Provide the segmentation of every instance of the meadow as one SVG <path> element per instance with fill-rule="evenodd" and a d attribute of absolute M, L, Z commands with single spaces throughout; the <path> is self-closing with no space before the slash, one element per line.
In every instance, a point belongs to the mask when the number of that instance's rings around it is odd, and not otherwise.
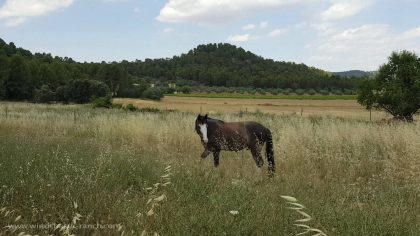
<path fill-rule="evenodd" d="M 221 153 L 220 167 L 214 168 L 211 158 L 202 161 L 199 156 L 203 149 L 194 128 L 196 113 L 187 111 L 131 112 L 120 109 L 93 109 L 88 105 L 43 105 L 7 102 L 0 105 L 0 235 L 48 234 L 65 235 L 293 235 L 304 232 L 304 225 L 321 230 L 327 235 L 420 235 L 420 124 L 370 122 L 364 117 L 336 117 L 326 114 L 308 114 L 248 112 L 213 112 L 212 117 L 232 121 L 255 120 L 272 129 L 277 170 L 273 178 L 268 178 L 266 164 L 261 172 L 257 171 L 249 151 Z M 112 229 L 71 228 L 66 225 L 78 226 L 95 225 L 113 225 Z M 311 216 L 311 220 L 297 221 L 305 215 L 287 207 L 305 205 L 303 212 Z M 34 229 L 28 225 L 54 224 L 54 228 Z M 281 196 L 293 196 L 299 201 L 294 205 Z M 12 225 L 27 226 L 19 228 Z"/>

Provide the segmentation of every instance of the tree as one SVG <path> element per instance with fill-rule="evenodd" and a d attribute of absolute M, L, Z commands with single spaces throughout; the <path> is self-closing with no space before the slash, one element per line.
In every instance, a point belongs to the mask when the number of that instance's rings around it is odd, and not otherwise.
<path fill-rule="evenodd" d="M 394 118 L 407 121 L 413 121 L 413 116 L 420 108 L 420 59 L 414 52 L 404 51 L 398 52 L 393 52 L 389 58 L 388 62 L 380 67 L 378 73 L 374 79 L 362 81 L 359 87 L 358 94 L 358 102 L 368 109 L 374 108 L 378 109 L 382 109 L 388 112 L 394 116 Z"/>
<path fill-rule="evenodd" d="M 110 90 L 106 84 L 102 82 L 94 80 L 82 80 L 76 79 L 78 80 L 73 80 L 69 81 L 67 85 L 63 86 L 57 88 L 56 95 L 57 100 L 67 102 L 82 103 L 86 103 L 90 102 L 92 97 L 98 98 L 101 97 L 105 97 L 110 94 Z"/>
<path fill-rule="evenodd" d="M 119 90 L 123 89 L 129 85 L 129 80 L 127 72 L 120 66 L 116 64 L 106 64 L 102 66 L 102 67 L 99 71 L 97 76 L 99 80 L 104 82 L 107 84 L 111 91 L 113 96 L 118 96 Z"/>
<path fill-rule="evenodd" d="M 32 95 L 31 84 L 31 72 L 29 68 L 24 59 L 20 56 L 13 56 L 10 63 L 10 70 L 9 74 L 4 83 L 5 95 L 5 99 L 18 100 L 30 99 Z"/>

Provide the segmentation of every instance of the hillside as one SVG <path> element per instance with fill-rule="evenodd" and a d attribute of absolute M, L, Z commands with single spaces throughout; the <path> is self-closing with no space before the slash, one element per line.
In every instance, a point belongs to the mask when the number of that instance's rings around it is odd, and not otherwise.
<path fill-rule="evenodd" d="M 217 44 L 200 45 L 196 48 L 191 50 L 186 54 L 168 59 L 157 59 L 153 60 L 147 59 L 143 62 L 129 63 L 130 67 L 130 73 L 140 77 L 148 77 L 159 78 L 170 81 L 184 80 L 193 81 L 200 84 L 215 86 L 240 87 L 279 88 L 310 88 L 343 87 L 348 88 L 352 86 L 348 81 L 341 80 L 322 70 L 304 65 L 291 62 L 281 62 L 263 58 L 241 48 L 228 44 L 221 43 Z"/>
<path fill-rule="evenodd" d="M 358 78 L 365 77 L 369 77 L 373 76 L 376 72 L 375 71 L 371 71 L 353 70 L 348 70 L 350 71 L 337 72 L 333 72 L 333 74 L 342 77 L 351 77 Z"/>

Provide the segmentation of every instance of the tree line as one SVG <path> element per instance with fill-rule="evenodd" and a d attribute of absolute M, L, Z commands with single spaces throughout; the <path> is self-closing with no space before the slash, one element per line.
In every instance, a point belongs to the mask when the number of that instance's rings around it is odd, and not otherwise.
<path fill-rule="evenodd" d="M 129 74 L 119 63 L 79 63 L 68 57 L 54 57 L 50 54 L 42 53 L 37 53 L 33 54 L 29 51 L 21 48 L 17 48 L 11 41 L 9 44 L 0 39 L 0 99 L 13 100 L 22 100 L 42 102 L 56 101 L 63 102 L 86 103 L 93 97 L 103 97 L 108 95 L 122 97 L 129 97 L 159 99 L 163 96 L 164 91 L 150 87 L 149 83 L 145 80 Z"/>
<path fill-rule="evenodd" d="M 93 97 L 102 97 L 109 94 L 114 97 L 123 97 L 160 99 L 164 94 L 182 90 L 183 86 L 198 87 L 227 87 L 232 88 L 249 87 L 257 89 L 273 89 L 306 90 L 310 89 L 332 91 L 337 88 L 342 91 L 355 90 L 357 79 L 340 77 L 315 68 L 289 62 L 281 62 L 265 59 L 241 48 L 228 44 L 215 44 L 201 45 L 185 54 L 171 58 L 138 60 L 131 62 L 125 61 L 108 63 L 104 62 L 98 63 L 76 62 L 72 58 L 55 56 L 45 53 L 32 53 L 25 49 L 16 47 L 13 42 L 7 43 L 0 38 L 0 99 L 13 100 L 26 100 L 42 102 L 54 101 L 82 103 L 88 102 Z M 176 83 L 178 88 L 168 88 L 169 83 Z"/>

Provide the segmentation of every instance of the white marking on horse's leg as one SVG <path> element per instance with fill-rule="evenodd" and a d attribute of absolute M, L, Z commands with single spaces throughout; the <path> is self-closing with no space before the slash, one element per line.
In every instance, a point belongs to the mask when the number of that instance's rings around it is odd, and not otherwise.
<path fill-rule="evenodd" d="M 207 124 L 201 124 L 199 125 L 200 129 L 201 132 L 203 137 L 203 141 L 206 143 L 208 142 L 207 131 Z"/>

